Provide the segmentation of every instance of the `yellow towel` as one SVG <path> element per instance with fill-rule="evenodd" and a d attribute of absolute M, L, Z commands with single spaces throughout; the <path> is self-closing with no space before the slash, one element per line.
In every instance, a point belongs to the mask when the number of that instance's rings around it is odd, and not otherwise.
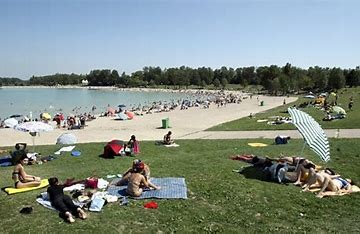
<path fill-rule="evenodd" d="M 38 189 L 43 188 L 49 185 L 48 180 L 49 179 L 42 179 L 40 185 L 36 187 L 23 188 L 19 188 L 9 187 L 4 189 L 5 192 L 10 195 L 13 194 L 18 193 L 25 192 Z"/>
<path fill-rule="evenodd" d="M 265 147 L 269 145 L 262 143 L 261 143 L 248 143 L 249 146 L 254 147 Z"/>
<path fill-rule="evenodd" d="M 354 193 L 356 192 L 360 192 L 360 188 L 358 186 L 354 185 L 352 185 L 351 192 L 347 192 L 343 191 L 338 192 L 326 191 L 323 193 L 323 197 L 330 196 L 342 196 L 348 194 Z M 309 190 L 312 192 L 316 192 L 320 191 L 320 188 L 314 188 Z"/>

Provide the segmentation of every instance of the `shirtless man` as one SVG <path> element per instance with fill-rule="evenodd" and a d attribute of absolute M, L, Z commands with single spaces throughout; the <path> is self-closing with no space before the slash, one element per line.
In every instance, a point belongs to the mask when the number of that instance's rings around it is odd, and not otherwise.
<path fill-rule="evenodd" d="M 138 197 L 142 194 L 143 190 L 143 188 L 147 188 L 160 189 L 160 187 L 158 186 L 153 185 L 153 184 L 148 182 L 145 177 L 142 173 L 144 169 L 144 164 L 145 163 L 141 162 L 137 164 L 133 171 L 130 175 L 128 181 L 128 186 L 126 190 L 126 191 L 129 195 L 134 197 Z"/>

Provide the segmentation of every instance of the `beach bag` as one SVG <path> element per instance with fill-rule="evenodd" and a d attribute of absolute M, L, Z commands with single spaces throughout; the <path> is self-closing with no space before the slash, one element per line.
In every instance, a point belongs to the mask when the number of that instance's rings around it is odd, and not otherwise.
<path fill-rule="evenodd" d="M 86 183 L 85 184 L 86 188 L 90 188 L 95 189 L 97 188 L 98 180 L 98 179 L 94 177 L 90 177 L 86 179 Z"/>

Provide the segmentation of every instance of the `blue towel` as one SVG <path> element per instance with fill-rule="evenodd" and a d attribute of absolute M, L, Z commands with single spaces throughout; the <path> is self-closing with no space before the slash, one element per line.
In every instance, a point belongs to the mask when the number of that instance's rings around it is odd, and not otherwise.
<path fill-rule="evenodd" d="M 177 178 L 169 177 L 167 178 L 151 178 L 151 182 L 157 186 L 161 186 L 161 190 L 145 190 L 140 197 L 136 197 L 138 199 L 157 198 L 162 199 L 187 199 L 187 188 L 185 182 L 185 178 Z M 107 192 L 111 195 L 113 195 L 121 198 L 122 197 L 128 196 L 126 192 L 126 186 L 115 186 L 111 185 L 113 186 L 109 186 Z"/>

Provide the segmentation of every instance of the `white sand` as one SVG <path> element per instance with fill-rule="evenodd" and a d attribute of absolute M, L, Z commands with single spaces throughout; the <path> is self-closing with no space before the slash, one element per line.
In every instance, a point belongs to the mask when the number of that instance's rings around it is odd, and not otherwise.
<path fill-rule="evenodd" d="M 195 134 L 216 125 L 247 116 L 251 113 L 256 113 L 270 109 L 283 104 L 284 97 L 274 97 L 260 96 L 259 100 L 264 102 L 265 106 L 259 106 L 255 95 L 252 99 L 246 99 L 240 104 L 231 104 L 218 108 L 213 104 L 209 109 L 205 109 L 194 107 L 187 110 L 175 110 L 171 112 L 167 112 L 150 114 L 145 114 L 142 116 L 135 116 L 133 120 L 121 121 L 117 121 L 110 117 L 100 117 L 94 121 L 87 122 L 88 126 L 81 130 L 73 130 L 55 129 L 54 131 L 41 133 L 35 137 L 36 145 L 48 145 L 55 144 L 58 136 L 65 132 L 73 133 L 78 138 L 78 143 L 95 142 L 107 142 L 114 139 L 128 140 L 132 134 L 136 135 L 138 140 L 162 140 L 164 134 L 169 130 L 172 130 L 174 139 L 189 139 L 198 138 Z M 24 142 L 32 145 L 32 138 L 28 133 L 16 131 L 12 129 L 0 129 L 0 146 L 13 146 L 18 142 Z M 168 117 L 170 120 L 171 129 L 161 129 L 161 120 Z M 285 98 L 287 103 L 297 100 L 293 97 Z"/>

